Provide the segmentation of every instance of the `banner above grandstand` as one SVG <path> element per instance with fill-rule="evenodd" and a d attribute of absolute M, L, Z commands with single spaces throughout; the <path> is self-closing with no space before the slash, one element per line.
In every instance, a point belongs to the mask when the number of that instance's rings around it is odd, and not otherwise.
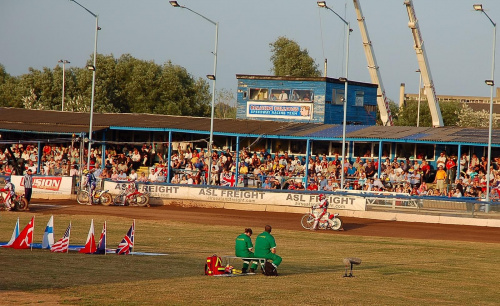
<path fill-rule="evenodd" d="M 313 108 L 311 103 L 306 104 L 300 103 L 284 103 L 262 102 L 247 102 L 247 117 L 262 118 L 276 118 L 299 119 L 308 119 L 312 118 Z"/>

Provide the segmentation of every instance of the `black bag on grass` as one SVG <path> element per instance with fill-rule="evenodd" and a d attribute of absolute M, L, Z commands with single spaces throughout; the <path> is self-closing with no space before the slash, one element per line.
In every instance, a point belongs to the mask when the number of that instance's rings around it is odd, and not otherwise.
<path fill-rule="evenodd" d="M 278 276 L 278 273 L 276 268 L 272 263 L 268 262 L 266 262 L 264 266 L 264 274 L 267 276 Z"/>

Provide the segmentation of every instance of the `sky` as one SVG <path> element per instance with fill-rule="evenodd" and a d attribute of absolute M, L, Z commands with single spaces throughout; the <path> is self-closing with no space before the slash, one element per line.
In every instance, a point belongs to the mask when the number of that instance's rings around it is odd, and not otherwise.
<path fill-rule="evenodd" d="M 324 58 L 328 58 L 328 76 L 336 78 L 345 76 L 345 25 L 333 12 L 318 7 L 315 0 L 178 0 L 181 4 L 219 24 L 217 62 L 217 89 L 226 89 L 236 92 L 237 83 L 236 74 L 271 75 L 270 44 L 282 35 L 297 42 L 301 47 L 306 49 L 322 71 Z M 99 16 L 98 53 L 118 57 L 123 54 L 130 54 L 136 58 L 162 64 L 168 61 L 184 67 L 195 77 L 203 77 L 214 72 L 215 25 L 188 10 L 172 7 L 167 0 L 78 0 L 80 4 Z M 54 68 L 60 59 L 71 61 L 66 66 L 84 67 L 87 60 L 92 57 L 94 47 L 95 17 L 70 0 L 0 0 L 0 62 L 9 74 L 16 76 L 27 73 L 29 66 L 39 70 L 45 67 Z M 491 78 L 493 39 L 493 26 L 484 14 L 473 10 L 472 5 L 477 2 L 462 0 L 415 0 L 414 5 L 437 95 L 456 95 L 490 96 L 490 89 L 483 81 Z M 398 103 L 400 83 L 406 83 L 406 93 L 417 93 L 419 83 L 418 66 L 404 0 L 359 0 L 365 18 L 387 97 Z M 352 29 L 349 47 L 349 79 L 364 82 L 371 82 L 352 0 L 327 0 L 327 5 L 348 21 Z M 500 0 L 482 0 L 483 8 L 493 21 L 500 22 Z"/>

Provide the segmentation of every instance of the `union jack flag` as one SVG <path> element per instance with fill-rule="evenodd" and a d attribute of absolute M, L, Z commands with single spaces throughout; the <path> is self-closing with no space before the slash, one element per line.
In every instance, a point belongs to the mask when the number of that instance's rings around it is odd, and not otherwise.
<path fill-rule="evenodd" d="M 71 226 L 71 221 L 65 232 L 63 236 L 60 240 L 53 244 L 51 248 L 50 247 L 51 252 L 68 252 L 69 250 L 69 245 Z"/>
<path fill-rule="evenodd" d="M 221 180 L 220 185 L 222 186 L 226 186 L 233 187 L 235 184 L 235 179 L 234 174 L 225 174 L 225 173 L 221 175 Z"/>
<path fill-rule="evenodd" d="M 135 225 L 135 219 L 131 227 L 121 242 L 116 250 L 116 254 L 121 255 L 126 255 L 131 253 L 133 249 L 134 245 Z"/>

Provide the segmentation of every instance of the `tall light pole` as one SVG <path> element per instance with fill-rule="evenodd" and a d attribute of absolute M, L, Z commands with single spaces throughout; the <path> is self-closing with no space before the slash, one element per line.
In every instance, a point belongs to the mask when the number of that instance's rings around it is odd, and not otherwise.
<path fill-rule="evenodd" d="M 61 60 L 58 61 L 58 63 L 62 63 L 63 65 L 63 72 L 62 89 L 62 105 L 61 110 L 64 111 L 65 93 L 65 64 L 69 64 L 70 62 L 71 61 L 61 59 Z"/>
<path fill-rule="evenodd" d="M 325 8 L 331 11 L 339 18 L 345 23 L 346 27 L 346 57 L 345 78 L 339 78 L 339 80 L 343 81 L 345 85 L 344 91 L 343 112 L 343 124 L 342 147 L 342 160 L 341 181 L 341 189 L 344 189 L 344 168 L 346 152 L 346 120 L 347 108 L 348 78 L 348 74 L 349 52 L 349 39 L 351 30 L 349 22 L 347 21 L 338 14 L 336 12 L 326 5 L 326 1 L 317 1 L 317 5 L 320 7 Z"/>
<path fill-rule="evenodd" d="M 419 68 L 418 70 L 414 71 L 419 73 L 419 88 L 418 99 L 417 116 L 417 121 L 416 126 L 419 127 L 419 117 L 420 113 L 421 95 L 421 90 L 422 76 L 421 71 Z"/>
<path fill-rule="evenodd" d="M 89 126 L 88 145 L 87 171 L 90 169 L 90 160 L 92 140 L 93 120 L 94 101 L 95 91 L 96 67 L 97 46 L 98 32 L 101 29 L 98 24 L 98 16 L 76 1 L 74 0 L 70 0 L 78 5 L 84 9 L 94 17 L 95 17 L 95 36 L 94 45 L 93 66 L 87 66 L 87 68 L 93 72 L 92 85 L 91 101 L 90 118 Z"/>
<path fill-rule="evenodd" d="M 490 192 L 491 156 L 492 129 L 493 105 L 494 80 L 495 63 L 496 31 L 496 24 L 483 9 L 481 4 L 474 4 L 473 6 L 474 10 L 482 12 L 489 20 L 493 26 L 493 52 L 492 56 L 491 79 L 489 80 L 485 80 L 485 83 L 490 86 L 490 101 L 489 124 L 488 145 L 487 162 L 487 175 L 486 198 L 487 206 L 486 212 L 490 211 L 489 210 Z"/>
<path fill-rule="evenodd" d="M 209 154 L 210 154 L 208 166 L 208 183 L 210 186 L 211 177 L 212 161 L 213 139 L 214 112 L 215 103 L 216 83 L 217 59 L 218 35 L 218 22 L 215 22 L 208 18 L 187 7 L 179 5 L 177 1 L 168 1 L 173 7 L 177 7 L 181 8 L 186 9 L 199 16 L 216 26 L 215 27 L 215 48 L 213 53 L 214 57 L 214 61 L 213 74 L 211 75 L 207 75 L 207 78 L 213 81 L 212 95 L 211 110 L 210 132 L 209 149 Z"/>

